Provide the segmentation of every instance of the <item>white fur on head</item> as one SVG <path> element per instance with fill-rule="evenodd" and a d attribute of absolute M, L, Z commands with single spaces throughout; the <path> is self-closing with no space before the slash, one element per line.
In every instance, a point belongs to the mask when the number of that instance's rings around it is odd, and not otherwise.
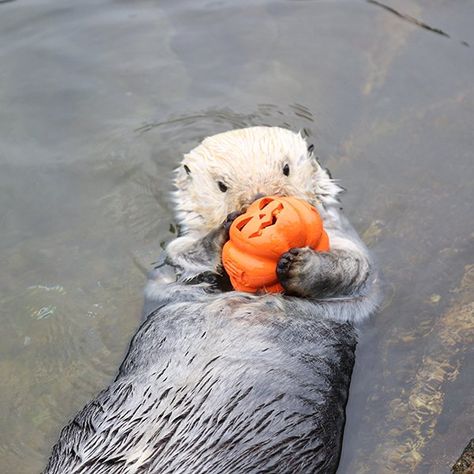
<path fill-rule="evenodd" d="M 251 127 L 218 134 L 207 138 L 198 146 L 185 155 L 180 167 L 176 171 L 174 199 L 176 206 L 177 220 L 184 233 L 204 233 L 220 225 L 230 212 L 243 210 L 259 195 L 270 195 L 293 196 L 303 199 L 314 205 L 323 204 L 327 205 L 334 204 L 341 189 L 329 176 L 308 150 L 308 146 L 301 134 L 277 127 Z M 289 175 L 284 174 L 285 165 L 288 165 Z"/>

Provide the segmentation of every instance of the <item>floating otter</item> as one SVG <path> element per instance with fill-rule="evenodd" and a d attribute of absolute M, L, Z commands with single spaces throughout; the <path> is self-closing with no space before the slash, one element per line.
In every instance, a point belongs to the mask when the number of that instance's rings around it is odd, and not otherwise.
<path fill-rule="evenodd" d="M 187 155 L 177 171 L 175 198 L 177 217 L 182 234 L 168 245 L 164 261 L 151 274 L 145 292 L 144 320 L 133 339 L 115 381 L 84 408 L 62 432 L 44 472 L 65 474 L 136 473 L 224 474 L 265 473 L 332 473 L 337 467 L 345 418 L 345 409 L 356 344 L 355 323 L 367 317 L 375 308 L 377 300 L 377 275 L 366 248 L 339 209 L 338 195 L 341 189 L 315 159 L 302 136 L 281 128 L 255 127 L 220 134 L 206 139 Z M 227 223 L 260 195 L 291 195 L 306 200 L 318 208 L 331 241 L 331 252 L 319 254 L 309 249 L 294 249 L 282 256 L 276 272 L 287 294 L 255 295 L 222 290 L 221 248 L 226 239 Z"/>

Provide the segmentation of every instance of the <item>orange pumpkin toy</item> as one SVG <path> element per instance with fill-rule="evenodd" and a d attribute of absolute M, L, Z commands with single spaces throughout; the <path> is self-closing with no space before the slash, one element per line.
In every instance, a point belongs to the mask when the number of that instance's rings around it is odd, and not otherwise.
<path fill-rule="evenodd" d="M 329 239 L 322 225 L 322 220 L 316 209 L 305 201 L 292 197 L 264 197 L 254 202 L 243 215 L 237 217 L 230 227 L 230 240 L 223 246 L 222 257 L 223 264 L 229 276 L 235 290 L 255 293 L 259 290 L 274 293 L 284 290 L 278 281 L 276 271 L 276 266 L 282 254 L 293 248 L 310 247 L 318 251 L 329 251 Z"/>

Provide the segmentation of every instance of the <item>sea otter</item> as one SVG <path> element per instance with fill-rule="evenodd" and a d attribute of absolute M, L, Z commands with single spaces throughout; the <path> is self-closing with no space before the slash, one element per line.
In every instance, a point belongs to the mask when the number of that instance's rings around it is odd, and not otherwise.
<path fill-rule="evenodd" d="M 144 320 L 133 339 L 115 381 L 95 398 L 62 431 L 44 473 L 60 474 L 143 473 L 213 474 L 276 473 L 333 473 L 337 467 L 345 418 L 345 410 L 357 339 L 354 324 L 369 316 L 377 306 L 377 272 L 366 247 L 341 212 L 338 197 L 341 189 L 313 156 L 312 150 L 301 135 L 282 128 L 256 127 L 221 133 L 206 139 L 186 156 L 176 173 L 174 199 L 181 235 L 168 245 L 162 262 L 152 271 L 145 291 Z M 231 220 L 261 195 L 297 196 L 318 207 L 331 243 L 331 251 L 321 254 L 307 248 L 291 249 L 278 262 L 277 273 L 285 294 L 247 294 L 226 289 L 220 254 Z"/>

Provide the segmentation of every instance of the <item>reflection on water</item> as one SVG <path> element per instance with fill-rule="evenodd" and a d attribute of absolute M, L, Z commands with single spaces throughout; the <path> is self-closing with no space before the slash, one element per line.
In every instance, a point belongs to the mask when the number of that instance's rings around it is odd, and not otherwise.
<path fill-rule="evenodd" d="M 233 128 L 264 124 L 302 130 L 316 146 L 317 154 L 349 190 L 343 201 L 346 210 L 380 260 L 390 289 L 382 312 L 363 331 L 353 379 L 340 473 L 391 472 L 445 473 L 473 435 L 473 263 L 472 184 L 474 87 L 472 49 L 415 25 L 372 2 L 242 1 L 123 2 L 118 0 L 83 1 L 24 0 L 0 3 L 0 294 L 0 378 L 0 465 L 5 473 L 33 473 L 41 470 L 61 427 L 83 404 L 112 380 L 139 320 L 145 269 L 156 259 L 161 243 L 172 237 L 172 216 L 168 198 L 172 170 L 181 155 L 205 136 Z M 472 5 L 408 0 L 385 5 L 472 45 Z"/>

